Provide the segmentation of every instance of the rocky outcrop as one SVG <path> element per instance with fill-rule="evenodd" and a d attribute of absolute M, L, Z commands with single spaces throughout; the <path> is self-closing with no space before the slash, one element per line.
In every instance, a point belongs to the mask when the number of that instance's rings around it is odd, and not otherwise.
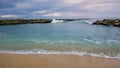
<path fill-rule="evenodd" d="M 97 20 L 97 21 L 92 24 L 94 25 L 100 25 L 109 26 L 113 26 L 120 27 L 120 19 L 106 19 L 102 20 Z"/>
<path fill-rule="evenodd" d="M 8 25 L 21 24 L 28 24 L 31 23 L 29 24 L 40 23 L 51 23 L 52 20 L 48 19 L 16 19 L 12 20 L 0 20 L 0 25 Z"/>
<path fill-rule="evenodd" d="M 23 24 L 28 24 L 31 23 L 29 24 L 42 23 L 51 23 L 52 19 L 12 19 L 10 20 L 0 20 L 0 25 L 10 25 Z M 70 21 L 74 21 L 79 19 L 56 19 L 59 20 Z"/>

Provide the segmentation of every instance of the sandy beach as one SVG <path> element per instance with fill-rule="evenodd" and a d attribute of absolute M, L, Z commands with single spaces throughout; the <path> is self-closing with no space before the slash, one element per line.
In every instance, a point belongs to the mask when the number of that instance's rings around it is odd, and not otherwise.
<path fill-rule="evenodd" d="M 25 55 L 20 54 L 22 55 L 16 54 L 6 54 L 0 53 L 0 68 L 120 68 L 120 60 L 114 59 L 99 58 L 87 56 L 70 55 L 45 55 L 39 54 L 41 55 L 37 54 Z"/>

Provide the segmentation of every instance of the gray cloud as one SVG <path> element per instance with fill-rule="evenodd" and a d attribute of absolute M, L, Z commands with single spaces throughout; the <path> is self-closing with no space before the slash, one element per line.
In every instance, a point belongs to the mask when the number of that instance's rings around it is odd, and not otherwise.
<path fill-rule="evenodd" d="M 19 17 L 21 16 L 21 17 L 25 16 L 24 17 L 32 16 L 30 17 L 60 17 L 58 18 L 63 17 L 70 17 L 74 18 L 81 17 L 120 17 L 119 14 L 120 16 L 120 8 L 119 10 L 120 3 L 119 5 L 120 0 L 92 0 L 93 1 L 87 0 L 20 0 L 22 1 L 16 0 L 3 0 L 5 1 L 0 1 L 0 15 L 2 16 L 6 15 L 10 16 L 15 15 Z"/>

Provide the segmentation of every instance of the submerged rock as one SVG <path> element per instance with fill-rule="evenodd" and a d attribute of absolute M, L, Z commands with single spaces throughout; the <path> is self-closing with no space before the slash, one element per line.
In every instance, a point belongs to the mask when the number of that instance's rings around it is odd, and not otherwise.
<path fill-rule="evenodd" d="M 102 20 L 98 20 L 95 22 L 93 22 L 93 25 L 100 25 L 109 26 L 113 26 L 120 27 L 120 19 L 106 19 Z"/>

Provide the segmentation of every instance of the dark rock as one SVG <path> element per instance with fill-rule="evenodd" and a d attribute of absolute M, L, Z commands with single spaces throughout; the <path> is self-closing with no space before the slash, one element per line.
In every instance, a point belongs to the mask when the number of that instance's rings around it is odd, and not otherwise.
<path fill-rule="evenodd" d="M 51 23 L 52 20 L 48 19 L 16 19 L 12 20 L 0 20 L 0 25 L 9 25 L 22 24 L 26 24 L 31 23 L 29 24 L 40 23 Z"/>
<path fill-rule="evenodd" d="M 100 25 L 109 26 L 113 26 L 120 27 L 120 19 L 113 19 L 115 20 L 111 19 L 105 19 L 103 20 L 98 20 L 95 22 L 93 22 L 93 25 Z"/>

